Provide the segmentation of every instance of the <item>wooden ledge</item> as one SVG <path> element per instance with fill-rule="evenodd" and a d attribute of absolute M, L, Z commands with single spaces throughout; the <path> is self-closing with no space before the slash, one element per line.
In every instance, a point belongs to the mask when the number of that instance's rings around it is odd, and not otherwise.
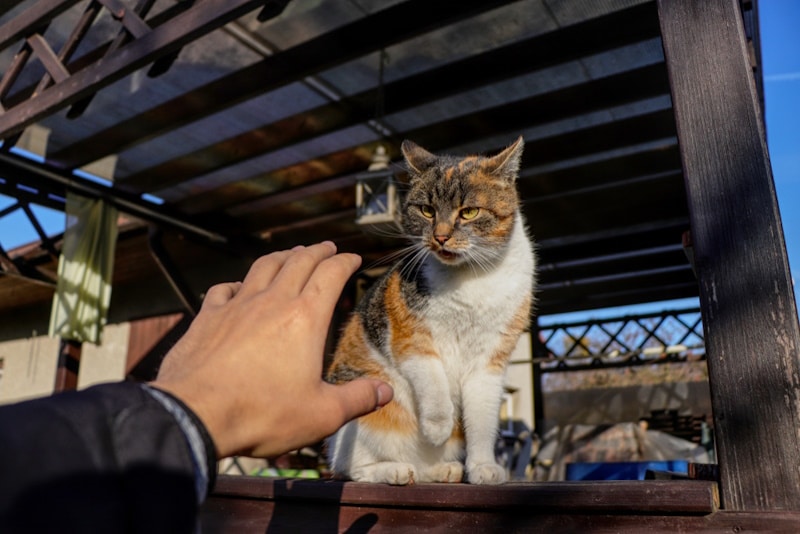
<path fill-rule="evenodd" d="M 800 531 L 800 511 L 765 511 L 735 512 L 720 510 L 716 482 L 684 480 L 529 483 L 511 483 L 499 486 L 473 486 L 465 484 L 423 484 L 405 487 L 335 481 L 220 476 L 213 493 L 200 510 L 200 524 L 202 533 L 267 533 L 344 532 L 348 533 L 421 532 L 504 534 L 519 532 L 612 532 L 636 534 L 643 532 L 783 532 L 795 534 Z"/>
<path fill-rule="evenodd" d="M 504 510 L 523 509 L 528 513 L 616 512 L 706 514 L 716 511 L 719 504 L 716 482 L 686 480 L 674 481 L 632 481 L 509 483 L 497 486 L 477 486 L 466 484 L 421 484 L 406 486 L 335 481 L 229 476 L 220 476 L 213 493 L 215 498 L 234 498 L 264 501 L 300 501 L 335 504 L 342 506 L 365 506 L 436 509 Z"/>

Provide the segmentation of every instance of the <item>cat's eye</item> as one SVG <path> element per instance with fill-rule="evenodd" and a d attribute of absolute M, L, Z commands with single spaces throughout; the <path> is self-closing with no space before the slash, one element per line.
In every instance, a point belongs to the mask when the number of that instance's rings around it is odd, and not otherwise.
<path fill-rule="evenodd" d="M 460 217 L 465 220 L 470 220 L 476 218 L 479 213 L 480 209 L 475 207 L 468 207 L 470 208 L 465 208 L 460 211 Z"/>
<path fill-rule="evenodd" d="M 420 211 L 424 217 L 429 218 L 433 218 L 435 214 L 435 213 L 434 209 L 430 206 L 426 205 L 423 205 L 419 207 Z"/>

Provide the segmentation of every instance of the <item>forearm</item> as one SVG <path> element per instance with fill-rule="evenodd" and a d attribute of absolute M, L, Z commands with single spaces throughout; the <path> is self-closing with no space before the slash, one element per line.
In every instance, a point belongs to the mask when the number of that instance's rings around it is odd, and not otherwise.
<path fill-rule="evenodd" d="M 189 531 L 193 528 L 198 499 L 195 481 L 196 467 L 187 439 L 175 418 L 156 398 L 136 384 L 122 383 L 102 386 L 0 408 L 0 530 L 36 531 L 48 527 L 83 525 L 90 531 L 121 529 L 133 531 Z"/>

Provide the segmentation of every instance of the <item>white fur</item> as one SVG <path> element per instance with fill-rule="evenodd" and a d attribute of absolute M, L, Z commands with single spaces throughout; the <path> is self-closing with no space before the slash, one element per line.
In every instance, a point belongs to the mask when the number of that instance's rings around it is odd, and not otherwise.
<path fill-rule="evenodd" d="M 523 304 L 532 294 L 535 269 L 533 252 L 521 215 L 517 213 L 514 228 L 504 256 L 490 272 L 465 266 L 454 270 L 429 257 L 423 269 L 432 289 L 424 316 L 440 358 L 425 356 L 405 358 L 399 368 L 387 367 L 395 392 L 394 400 L 418 418 L 420 432 L 411 436 L 374 432 L 352 420 L 329 440 L 331 465 L 334 471 L 360 481 L 405 484 L 416 482 L 453 482 L 461 479 L 462 471 L 458 469 L 466 454 L 466 472 L 469 483 L 496 484 L 506 481 L 505 470 L 495 463 L 494 451 L 504 374 L 487 372 L 487 365 L 501 343 L 502 333 Z M 456 419 L 463 421 L 466 446 L 458 439 L 449 439 Z M 373 348 L 373 356 L 381 362 L 386 359 Z"/>

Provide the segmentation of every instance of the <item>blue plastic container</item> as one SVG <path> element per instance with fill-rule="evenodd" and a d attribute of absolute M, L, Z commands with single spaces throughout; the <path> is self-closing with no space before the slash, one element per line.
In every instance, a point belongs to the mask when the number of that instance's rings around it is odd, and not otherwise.
<path fill-rule="evenodd" d="M 646 470 L 671 472 L 688 475 L 688 462 L 684 460 L 665 461 L 620 462 L 574 463 L 567 463 L 566 468 L 566 480 L 644 480 Z"/>

